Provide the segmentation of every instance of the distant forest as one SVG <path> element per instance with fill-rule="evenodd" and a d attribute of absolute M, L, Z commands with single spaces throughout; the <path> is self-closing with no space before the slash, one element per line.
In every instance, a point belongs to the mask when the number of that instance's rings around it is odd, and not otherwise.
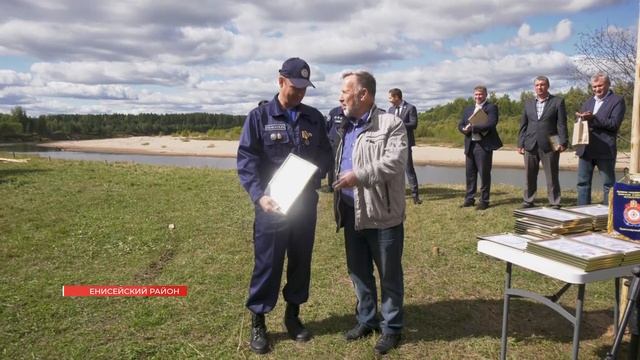
<path fill-rule="evenodd" d="M 151 114 L 53 115 L 43 115 L 36 117 L 29 117 L 21 107 L 12 108 L 11 114 L 0 114 L 0 140 L 85 139 L 140 135 L 168 135 L 195 136 L 213 139 L 238 139 L 245 116 L 236 115 L 198 113 L 174 114 Z M 464 107 L 474 104 L 473 97 L 455 99 L 455 100 L 419 113 L 419 126 L 415 133 L 418 143 L 434 145 L 459 146 L 463 145 L 463 136 L 456 130 Z M 519 99 L 512 99 L 506 94 L 498 98 L 494 92 L 489 95 L 489 101 L 497 105 L 499 109 L 499 116 L 498 132 L 506 147 L 516 147 L 520 120 L 523 110 L 523 101 L 534 97 L 533 92 L 522 92 Z M 591 94 L 579 88 L 572 88 L 565 93 L 555 94 L 565 98 L 569 129 L 571 133 L 574 114 Z M 627 112 L 619 134 L 623 141 L 619 142 L 619 147 L 624 150 L 629 148 L 632 98 L 626 98 Z M 618 93 L 626 92 L 613 89 Z"/>
<path fill-rule="evenodd" d="M 229 131 L 241 127 L 246 116 L 202 113 L 168 114 L 82 114 L 43 115 L 36 117 L 29 117 L 21 107 L 12 108 L 11 114 L 0 114 L 0 139 L 11 140 L 68 139 L 104 138 L 134 135 L 166 135 L 173 134 L 188 135 L 192 133 L 206 134 L 215 137 L 227 134 L 232 137 L 240 131 Z"/>

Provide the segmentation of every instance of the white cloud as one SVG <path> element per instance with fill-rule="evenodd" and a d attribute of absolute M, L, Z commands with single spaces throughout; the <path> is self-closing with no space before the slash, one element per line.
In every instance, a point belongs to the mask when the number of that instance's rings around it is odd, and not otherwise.
<path fill-rule="evenodd" d="M 309 61 L 316 89 L 309 89 L 305 102 L 325 110 L 337 105 L 341 70 L 369 68 L 379 80 L 381 102 L 386 102 L 386 88 L 400 86 L 422 109 L 457 96 L 467 96 L 475 83 L 484 82 L 495 91 L 517 91 L 530 88 L 530 78 L 539 73 L 564 79 L 572 61 L 553 47 L 571 37 L 573 29 L 571 16 L 583 10 L 591 10 L 618 3 L 622 0 L 540 0 L 536 2 L 481 0 L 394 1 L 390 0 L 314 1 L 197 0 L 177 2 L 173 0 L 146 0 L 91 2 L 79 0 L 25 0 L 7 2 L 0 13 L 0 56 L 23 57 L 31 63 L 29 71 L 13 69 L 3 61 L 0 71 L 0 104 L 19 103 L 32 112 L 79 112 L 104 111 L 139 112 L 211 111 L 244 114 L 262 99 L 271 98 L 277 90 L 277 71 L 285 57 L 298 56 Z M 510 32 L 493 43 L 478 43 L 474 35 L 492 31 L 498 26 Z M 536 17 L 550 15 L 567 17 L 549 29 L 538 29 Z M 467 43 L 454 47 L 450 45 L 466 39 Z"/>
<path fill-rule="evenodd" d="M 142 62 L 85 62 L 34 63 L 31 67 L 32 73 L 38 80 L 44 82 L 57 81 L 87 84 L 148 84 L 171 85 L 184 85 L 193 80 L 190 70 L 184 66 L 157 63 L 148 61 Z"/>
<path fill-rule="evenodd" d="M 554 44 L 564 42 L 570 37 L 572 25 L 570 20 L 564 18 L 552 29 L 546 32 L 532 33 L 531 26 L 525 23 L 521 25 L 516 36 L 500 44 L 495 43 L 481 44 L 466 43 L 465 45 L 452 48 L 452 52 L 459 57 L 464 57 L 485 59 L 500 58 L 516 51 L 528 51 L 532 49 L 541 50 L 550 50 Z"/>
<path fill-rule="evenodd" d="M 548 32 L 536 33 L 532 33 L 531 28 L 529 24 L 524 24 L 519 28 L 517 37 L 513 41 L 514 45 L 524 48 L 544 49 L 549 48 L 551 44 L 567 40 L 570 36 L 572 31 L 571 30 L 572 25 L 570 20 L 566 19 L 563 19 L 556 25 L 555 29 Z"/>
<path fill-rule="evenodd" d="M 0 69 L 0 88 L 8 86 L 24 86 L 28 85 L 31 80 L 31 75 L 26 73 L 21 73 L 11 70 L 4 70 Z"/>

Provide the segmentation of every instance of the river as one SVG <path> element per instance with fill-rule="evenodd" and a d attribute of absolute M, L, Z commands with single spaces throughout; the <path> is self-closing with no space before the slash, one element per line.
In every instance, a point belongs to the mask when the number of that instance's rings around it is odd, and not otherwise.
<path fill-rule="evenodd" d="M 34 144 L 0 144 L 0 152 L 5 152 L 56 159 L 111 162 L 128 162 L 144 164 L 184 167 L 202 167 L 222 169 L 236 169 L 236 158 L 228 158 L 193 156 L 142 155 L 132 154 L 117 154 L 86 152 L 64 151 L 35 146 Z M 418 179 L 421 184 L 465 184 L 465 169 L 461 167 L 434 166 L 427 165 L 425 166 L 416 166 L 415 168 Z M 494 167 L 492 171 L 492 184 L 506 184 L 521 187 L 524 183 L 524 169 L 500 168 Z M 560 170 L 560 184 L 563 189 L 575 189 L 577 175 L 575 170 Z M 593 181 L 593 188 L 598 190 L 602 185 L 599 174 L 595 170 Z M 545 189 L 544 173 L 541 168 L 538 180 L 538 189 Z M 616 177 L 620 178 L 623 174 L 619 173 Z"/>

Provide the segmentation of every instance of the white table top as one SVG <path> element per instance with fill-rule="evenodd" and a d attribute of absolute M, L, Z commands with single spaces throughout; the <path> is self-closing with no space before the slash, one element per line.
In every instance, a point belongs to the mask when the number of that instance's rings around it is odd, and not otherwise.
<path fill-rule="evenodd" d="M 586 272 L 576 267 L 543 257 L 490 241 L 484 240 L 479 240 L 477 246 L 478 253 L 479 252 L 539 273 L 572 284 L 584 284 L 597 281 L 609 280 L 613 278 L 632 275 L 631 270 L 635 265 L 630 265 L 594 271 Z"/>

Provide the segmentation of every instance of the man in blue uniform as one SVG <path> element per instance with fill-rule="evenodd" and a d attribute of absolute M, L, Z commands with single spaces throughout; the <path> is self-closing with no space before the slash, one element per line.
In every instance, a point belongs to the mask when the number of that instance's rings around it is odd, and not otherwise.
<path fill-rule="evenodd" d="M 312 249 L 314 241 L 318 196 L 316 191 L 331 161 L 331 149 L 327 136 L 324 116 L 317 110 L 301 103 L 308 86 L 315 86 L 309 81 L 310 71 L 309 65 L 301 58 L 290 58 L 284 62 L 278 76 L 279 92 L 271 101 L 251 111 L 245 121 L 240 139 L 237 157 L 237 165 L 240 181 L 255 205 L 254 236 L 254 266 L 246 306 L 252 312 L 251 350 L 257 353 L 266 353 L 270 349 L 264 315 L 272 310 L 277 302 L 285 254 L 288 259 L 286 284 L 283 289 L 283 296 L 287 304 L 284 321 L 289 336 L 297 341 L 307 342 L 312 336 L 299 319 L 299 306 L 308 300 Z M 275 172 L 291 152 L 315 164 L 320 168 L 285 216 L 280 213 L 277 203 L 265 193 L 266 186 Z"/>

